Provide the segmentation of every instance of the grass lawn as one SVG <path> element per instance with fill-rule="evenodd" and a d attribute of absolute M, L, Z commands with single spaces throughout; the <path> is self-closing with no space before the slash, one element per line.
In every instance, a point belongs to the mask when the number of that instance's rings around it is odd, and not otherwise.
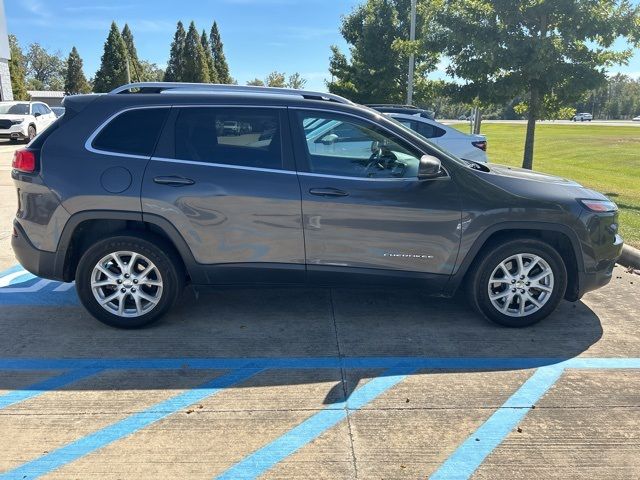
<path fill-rule="evenodd" d="M 640 248 L 640 127 L 622 126 L 568 125 L 538 124 L 536 130 L 536 138 L 534 156 L 534 170 L 568 178 L 577 181 L 583 185 L 603 193 L 615 201 L 620 209 L 620 229 L 626 243 Z M 525 135 L 525 125 L 515 124 L 483 124 L 482 131 L 488 138 L 488 153 L 490 162 L 521 167 Z M 468 133 L 469 129 L 468 124 L 453 125 L 460 130 Z"/>

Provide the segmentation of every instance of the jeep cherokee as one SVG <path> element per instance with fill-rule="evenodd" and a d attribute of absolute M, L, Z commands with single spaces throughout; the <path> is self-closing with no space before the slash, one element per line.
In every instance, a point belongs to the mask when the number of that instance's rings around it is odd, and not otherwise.
<path fill-rule="evenodd" d="M 106 324 L 124 328 L 141 327 L 161 317 L 176 301 L 185 285 L 317 285 L 411 287 L 436 295 L 451 296 L 462 286 L 476 310 L 492 321 L 512 328 L 530 325 L 548 316 L 563 298 L 574 302 L 587 292 L 607 284 L 622 247 L 616 205 L 606 197 L 569 180 L 530 171 L 462 160 L 440 149 L 420 135 L 376 111 L 331 94 L 271 88 L 163 83 L 128 84 L 106 94 L 66 97 L 66 113 L 14 157 L 12 174 L 19 198 L 12 243 L 17 258 L 26 269 L 41 277 L 75 283 L 79 298 L 90 313 Z M 247 124 L 243 136 L 225 126 Z"/>

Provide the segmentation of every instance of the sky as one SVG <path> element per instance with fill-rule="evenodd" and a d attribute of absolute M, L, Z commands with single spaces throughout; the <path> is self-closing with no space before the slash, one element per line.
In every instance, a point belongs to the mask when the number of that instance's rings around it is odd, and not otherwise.
<path fill-rule="evenodd" d="M 121 29 L 127 22 L 134 35 L 139 57 L 165 68 L 177 20 L 182 20 L 186 26 L 193 19 L 199 30 L 209 30 L 214 20 L 218 23 L 232 75 L 241 85 L 254 78 L 265 78 L 269 72 L 276 70 L 291 74 L 297 71 L 308 80 L 307 89 L 326 91 L 325 81 L 329 78 L 328 69 L 331 44 L 337 44 L 345 53 L 348 47 L 339 33 L 340 19 L 364 0 L 79 0 L 4 0 L 9 32 L 16 35 L 23 49 L 32 42 L 38 42 L 50 51 L 59 51 L 66 57 L 74 45 L 84 60 L 85 73 L 91 78 L 98 68 L 104 45 L 111 21 L 115 20 Z M 615 71 L 640 77 L 640 51 L 627 66 L 616 67 Z M 443 78 L 446 62 L 442 62 L 437 72 L 430 74 L 434 78 Z"/>

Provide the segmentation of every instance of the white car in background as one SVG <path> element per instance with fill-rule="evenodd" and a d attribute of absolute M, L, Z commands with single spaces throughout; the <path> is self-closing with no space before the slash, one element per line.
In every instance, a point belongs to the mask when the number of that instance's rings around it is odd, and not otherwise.
<path fill-rule="evenodd" d="M 487 141 L 486 136 L 466 134 L 454 128 L 426 118 L 414 115 L 392 113 L 387 115 L 414 131 L 418 133 L 443 149 L 462 159 L 484 163 L 488 161 L 486 152 L 487 148 Z"/>
<path fill-rule="evenodd" d="M 631 120 L 634 121 L 639 121 L 640 123 L 640 115 L 635 117 Z"/>
<path fill-rule="evenodd" d="M 571 120 L 575 122 L 579 121 L 583 122 L 585 121 L 589 121 L 589 122 L 593 120 L 593 115 L 590 113 L 585 112 L 583 113 L 577 113 Z"/>
<path fill-rule="evenodd" d="M 28 142 L 54 122 L 57 117 L 47 105 L 41 102 L 0 102 L 0 138 L 9 139 L 14 142 L 19 140 Z"/>

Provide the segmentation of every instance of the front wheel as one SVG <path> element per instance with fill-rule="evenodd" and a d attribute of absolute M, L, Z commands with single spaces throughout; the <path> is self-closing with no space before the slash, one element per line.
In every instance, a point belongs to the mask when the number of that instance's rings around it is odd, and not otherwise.
<path fill-rule="evenodd" d="M 184 286 L 184 279 L 179 262 L 174 255 L 166 254 L 172 250 L 165 245 L 160 248 L 157 243 L 140 237 L 124 235 L 106 239 L 97 243 L 84 253 L 78 265 L 76 273 L 76 288 L 81 302 L 94 317 L 108 325 L 120 328 L 138 328 L 149 324 L 157 320 L 173 306 Z"/>
<path fill-rule="evenodd" d="M 36 133 L 36 128 L 33 126 L 29 126 L 28 129 L 28 134 L 26 140 L 25 138 L 26 143 L 28 143 L 32 141 L 36 136 L 37 132 Z"/>
<path fill-rule="evenodd" d="M 567 285 L 567 274 L 565 264 L 556 250 L 544 242 L 532 239 L 517 239 L 489 249 L 480 258 L 471 272 L 468 281 L 468 291 L 470 302 L 480 313 L 493 322 L 510 327 L 525 327 L 538 322 L 550 315 L 564 296 Z"/>

